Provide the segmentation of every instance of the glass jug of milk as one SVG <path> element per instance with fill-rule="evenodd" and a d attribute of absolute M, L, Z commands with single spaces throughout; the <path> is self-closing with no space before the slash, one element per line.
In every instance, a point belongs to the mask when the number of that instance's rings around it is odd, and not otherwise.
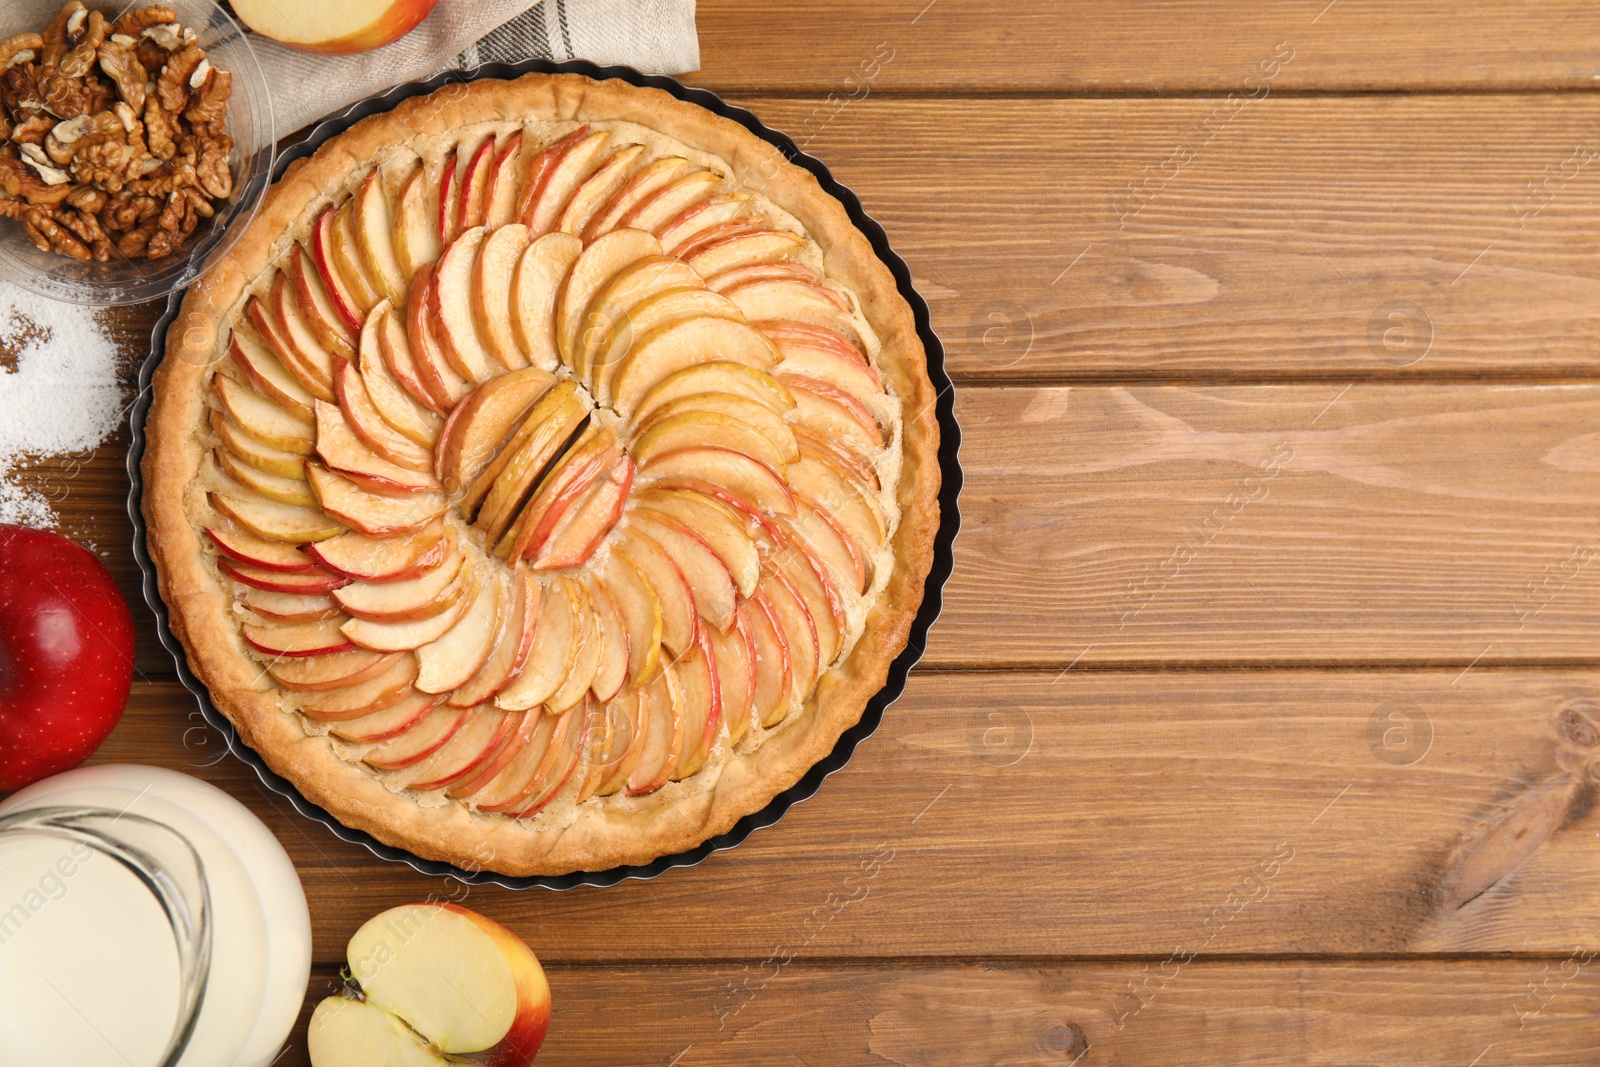
<path fill-rule="evenodd" d="M 303 891 L 286 854 L 271 833 L 241 804 L 198 779 L 157 768 L 107 765 L 67 772 L 23 790 L 0 805 L 0 1067 L 51 1062 L 84 1067 L 213 1067 L 223 1064 L 266 1065 L 277 1055 L 302 1002 L 309 974 L 310 929 Z"/>

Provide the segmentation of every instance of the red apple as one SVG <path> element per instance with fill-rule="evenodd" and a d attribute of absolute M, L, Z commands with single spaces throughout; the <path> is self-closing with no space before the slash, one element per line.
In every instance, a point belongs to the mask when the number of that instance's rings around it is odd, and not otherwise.
<path fill-rule="evenodd" d="M 99 746 L 119 720 L 129 695 L 134 664 L 134 631 L 129 609 L 108 572 L 93 554 L 59 534 L 7 525 L 0 527 L 0 791 L 13 791 L 79 764 Z"/>
<path fill-rule="evenodd" d="M 427 17 L 438 0 L 344 0 L 329 4 L 321 0 L 237 0 L 232 6 L 238 17 L 256 32 L 299 50 L 330 55 L 352 54 L 380 47 L 399 39 Z"/>

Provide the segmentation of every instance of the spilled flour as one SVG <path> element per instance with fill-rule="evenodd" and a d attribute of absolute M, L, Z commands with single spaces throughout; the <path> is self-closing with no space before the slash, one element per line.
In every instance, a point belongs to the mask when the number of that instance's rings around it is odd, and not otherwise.
<path fill-rule="evenodd" d="M 58 523 L 52 502 L 66 498 L 77 465 L 51 471 L 24 473 L 25 468 L 39 461 L 91 450 L 103 442 L 119 426 L 126 409 L 124 391 L 117 379 L 117 347 L 92 310 L 30 294 L 13 285 L 0 285 L 0 522 L 50 528 Z"/>

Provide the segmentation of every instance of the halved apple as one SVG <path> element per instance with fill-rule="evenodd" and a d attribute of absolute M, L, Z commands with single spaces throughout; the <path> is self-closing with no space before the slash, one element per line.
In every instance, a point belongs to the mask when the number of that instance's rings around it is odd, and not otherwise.
<path fill-rule="evenodd" d="M 441 248 L 438 230 L 433 213 L 428 202 L 428 187 L 424 166 L 419 163 L 402 184 L 395 209 L 392 241 L 395 254 L 407 286 L 422 267 L 437 260 Z M 396 300 L 397 306 L 404 301 Z"/>
<path fill-rule="evenodd" d="M 446 744 L 466 723 L 471 716 L 468 710 L 436 705 L 427 715 L 409 729 L 392 739 L 377 744 L 362 757 L 365 762 L 378 770 L 400 770 L 420 763 Z"/>
<path fill-rule="evenodd" d="M 634 527 L 625 526 L 620 529 L 613 554 L 621 554 L 653 592 L 660 617 L 660 642 L 675 657 L 682 654 L 692 643 L 698 618 L 695 596 L 688 579 L 673 558 L 655 541 Z"/>
<path fill-rule="evenodd" d="M 383 419 L 400 434 L 424 449 L 431 448 L 442 424 L 429 406 L 418 401 L 414 393 L 393 374 L 390 358 L 384 351 L 386 346 L 406 347 L 403 331 L 397 321 L 391 305 L 385 299 L 371 311 L 361 333 L 359 347 L 359 368 L 373 405 Z M 414 375 L 408 349 L 396 359 Z M 418 382 L 416 391 L 427 395 Z"/>
<path fill-rule="evenodd" d="M 517 514 L 528 491 L 559 449 L 588 417 L 590 403 L 571 380 L 559 383 L 540 399 L 511 440 L 473 482 L 460 502 L 459 511 L 465 519 L 477 511 L 476 526 L 484 532 L 489 543 L 497 542 Z"/>
<path fill-rule="evenodd" d="M 536 404 L 551 388 L 554 380 L 550 374 L 535 368 L 525 367 L 491 379 L 468 395 L 451 414 L 451 432 L 440 437 L 435 466 L 448 492 L 455 495 L 471 485 L 495 457 Z"/>
<path fill-rule="evenodd" d="M 595 482 L 609 471 L 623 450 L 612 431 L 593 424 L 551 468 L 512 526 L 495 547 L 496 554 L 511 561 L 537 556 L 567 512 Z M 626 472 L 626 482 L 631 483 L 631 465 Z M 575 552 L 580 546 L 574 545 L 569 548 Z"/>
<path fill-rule="evenodd" d="M 371 450 L 353 431 L 341 410 L 336 405 L 316 401 L 317 452 L 329 467 L 367 487 L 387 492 L 420 493 L 437 490 L 440 484 L 429 474 L 396 465 Z"/>
<path fill-rule="evenodd" d="M 299 477 L 284 477 L 259 470 L 237 458 L 234 453 L 224 448 L 214 450 L 214 456 L 220 469 L 230 478 L 244 488 L 271 501 L 307 507 L 315 507 L 316 501 L 304 476 L 303 465 Z"/>
<path fill-rule="evenodd" d="M 325 294 L 342 327 L 342 333 L 347 341 L 353 341 L 361 326 L 362 317 L 353 294 L 335 259 L 334 237 L 338 212 L 331 206 L 324 209 L 312 225 L 309 241 L 309 252 Z"/>
<path fill-rule="evenodd" d="M 628 523 L 662 548 L 675 564 L 692 591 L 697 614 L 724 632 L 731 625 L 737 597 L 737 587 L 731 573 L 712 549 L 699 534 L 677 520 L 658 512 L 637 508 L 629 510 Z M 663 591 L 657 586 L 658 597 Z"/>
<path fill-rule="evenodd" d="M 471 571 L 465 564 L 467 557 L 458 551 L 450 551 L 443 564 L 414 578 L 384 583 L 353 582 L 335 591 L 334 597 L 349 615 L 373 621 L 409 621 L 431 617 L 451 608 L 470 588 Z"/>
<path fill-rule="evenodd" d="M 584 319 L 594 296 L 612 277 L 628 265 L 644 257 L 661 255 L 661 243 L 652 235 L 643 231 L 625 228 L 611 231 L 585 248 L 574 264 L 556 300 L 554 324 L 558 355 L 570 368 L 580 333 L 589 325 Z"/>
<path fill-rule="evenodd" d="M 429 307 L 436 338 L 446 357 L 461 376 L 472 383 L 485 381 L 503 369 L 487 350 L 480 334 L 472 299 L 473 268 L 486 231 L 480 226 L 465 231 L 447 246 L 435 267 Z"/>
<path fill-rule="evenodd" d="M 234 330 L 230 332 L 229 351 L 233 362 L 262 396 L 285 411 L 304 417 L 311 414 L 312 394 L 286 370 L 280 360 L 270 351 L 238 330 Z"/>
<path fill-rule="evenodd" d="M 670 780 L 684 748 L 685 719 L 683 698 L 673 664 L 663 663 L 661 671 L 643 693 L 642 701 L 647 725 L 644 743 L 637 762 L 628 778 L 626 788 L 629 795 L 643 795 L 654 791 Z"/>
<path fill-rule="evenodd" d="M 369 390 L 359 369 L 350 361 L 340 361 L 335 368 L 334 385 L 340 408 L 351 430 L 366 446 L 391 463 L 431 475 L 433 466 L 430 450 L 418 444 L 396 430 L 386 421 L 372 401 Z"/>
<path fill-rule="evenodd" d="M 496 647 L 507 619 L 512 598 L 508 572 L 498 569 L 479 584 L 478 595 L 453 628 L 439 638 L 416 651 L 420 667 L 416 688 L 425 692 L 443 694 L 462 686 L 482 668 Z"/>
<path fill-rule="evenodd" d="M 777 361 L 777 351 L 763 335 L 742 322 L 714 317 L 697 317 L 665 325 L 639 337 L 630 352 L 618 361 L 608 390 L 602 385 L 600 402 L 608 402 L 624 418 L 631 416 L 641 398 L 656 385 L 671 375 L 691 366 L 715 361 L 736 362 L 764 370 Z"/>
<path fill-rule="evenodd" d="M 709 394 L 730 394 L 740 396 L 760 404 L 776 415 L 782 415 L 795 407 L 795 400 L 787 388 L 776 378 L 764 371 L 744 364 L 718 361 L 694 365 L 665 378 L 640 399 L 634 417 L 641 424 L 660 406 L 690 397 Z"/>
<path fill-rule="evenodd" d="M 247 496 L 214 491 L 209 495 L 214 508 L 258 536 L 266 539 L 296 544 L 324 540 L 343 532 L 344 527 L 333 516 L 324 514 L 315 509 L 271 501 L 254 495 Z"/>
<path fill-rule="evenodd" d="M 340 607 L 331 597 L 324 595 L 313 595 L 252 589 L 247 589 L 242 601 L 244 607 L 266 621 L 284 623 L 316 621 L 331 618 L 340 613 Z"/>
<path fill-rule="evenodd" d="M 601 581 L 625 632 L 628 652 L 627 677 L 630 683 L 636 686 L 642 685 L 652 677 L 657 666 L 663 627 L 662 612 L 659 601 L 650 583 L 643 578 L 637 567 L 620 548 L 613 548 L 602 567 Z M 691 594 L 684 588 L 680 595 L 687 599 Z"/>
<path fill-rule="evenodd" d="M 637 271 L 626 271 L 613 282 L 618 291 L 615 297 L 605 290 L 598 298 L 609 320 L 603 329 L 585 331 L 585 337 L 593 347 L 581 347 L 577 359 L 597 395 L 610 397 L 612 380 L 638 344 L 670 325 L 698 318 L 723 318 L 742 323 L 742 315 L 730 301 L 703 288 L 689 267 L 668 257 L 649 257 L 635 265 Z M 629 294 L 623 290 L 636 285 L 654 284 L 655 288 L 627 305 Z"/>
<path fill-rule="evenodd" d="M 486 195 L 484 224 L 492 230 L 510 224 L 515 220 L 521 168 L 520 161 L 525 132 L 519 129 L 512 132 L 497 149 L 491 167 Z"/>
<path fill-rule="evenodd" d="M 533 239 L 519 260 L 513 276 L 510 300 L 512 330 L 519 350 L 533 365 L 552 371 L 560 362 L 553 326 L 555 302 L 573 265 L 583 250 L 582 242 L 569 234 L 555 232 Z"/>
<path fill-rule="evenodd" d="M 398 651 L 415 649 L 438 639 L 454 625 L 476 597 L 478 582 L 482 580 L 481 574 L 475 573 L 469 577 L 465 594 L 456 599 L 454 604 L 442 612 L 423 618 L 392 621 L 376 621 L 354 617 L 343 624 L 342 631 L 350 640 L 363 647 L 380 651 Z"/>
<path fill-rule="evenodd" d="M 629 632 L 607 586 L 591 573 L 588 577 L 588 591 L 595 618 L 595 629 L 599 647 L 597 664 L 590 686 L 595 698 L 603 704 L 614 698 L 626 682 L 629 675 L 630 659 Z"/>
<path fill-rule="evenodd" d="M 723 721 L 727 723 L 730 748 L 737 745 L 748 730 L 752 720 L 756 683 L 756 646 L 747 614 L 742 610 L 736 614 L 733 627 L 725 635 L 711 627 L 702 627 L 715 659 Z"/>
<path fill-rule="evenodd" d="M 380 674 L 404 654 L 400 653 L 380 653 L 358 648 L 321 657 L 277 661 L 268 665 L 267 670 L 283 688 L 298 692 L 321 692 L 352 685 Z"/>
<path fill-rule="evenodd" d="M 433 523 L 409 534 L 377 538 L 351 531 L 306 547 L 307 554 L 331 570 L 352 579 L 372 583 L 401 581 L 417 577 L 442 565 L 452 548 L 442 523 Z"/>
<path fill-rule="evenodd" d="M 591 220 L 630 177 L 637 162 L 645 150 L 644 145 L 633 144 L 623 146 L 611 154 L 580 181 L 553 224 L 553 229 L 577 235 L 584 234 Z"/>
<path fill-rule="evenodd" d="M 832 385 L 809 378 L 785 373 L 781 378 L 797 402 L 792 421 L 797 428 L 803 428 L 825 440 L 832 441 L 864 457 L 870 456 L 886 447 L 883 431 L 876 420 L 856 398 Z"/>
<path fill-rule="evenodd" d="M 397 737 L 418 724 L 441 702 L 439 696 L 414 691 L 392 706 L 364 716 L 332 724 L 330 732 L 346 740 L 357 743 L 376 743 Z"/>
<path fill-rule="evenodd" d="M 288 275 L 295 309 L 320 346 L 334 356 L 353 357 L 359 324 L 353 324 L 345 318 L 327 289 L 321 273 L 311 254 L 302 246 L 297 246 L 288 252 Z"/>
<path fill-rule="evenodd" d="M 398 704 L 413 692 L 412 684 L 417 676 L 417 665 L 414 656 L 404 656 L 396 659 L 388 669 L 376 676 L 341 688 L 324 691 L 307 697 L 300 702 L 300 710 L 312 718 L 330 722 L 356 719 Z"/>
<path fill-rule="evenodd" d="M 632 423 L 641 437 L 657 424 L 680 413 L 698 411 L 727 416 L 756 429 L 772 446 L 774 451 L 785 464 L 799 458 L 799 446 L 793 431 L 785 421 L 766 406 L 745 396 L 732 393 L 706 392 L 693 396 L 686 396 L 660 404 L 644 416 L 637 416 Z"/>
<path fill-rule="evenodd" d="M 434 401 L 435 411 L 447 413 L 473 386 L 459 375 L 444 354 L 435 334 L 431 309 L 433 298 L 434 264 L 425 264 L 414 276 L 406 311 L 406 339 L 421 383 Z"/>
<path fill-rule="evenodd" d="M 675 156 L 653 159 L 635 171 L 617 191 L 603 209 L 597 212 L 582 234 L 584 241 L 592 241 L 617 227 L 619 220 L 645 200 L 659 191 L 692 166 L 688 160 Z"/>
<path fill-rule="evenodd" d="M 333 264 L 344 284 L 345 291 L 353 301 L 359 325 L 373 306 L 387 295 L 380 280 L 369 274 L 365 254 L 356 231 L 355 210 L 357 201 L 353 199 L 345 203 L 335 214 L 330 235 Z"/>
<path fill-rule="evenodd" d="M 466 163 L 458 165 L 461 174 L 459 195 L 456 205 L 455 232 L 459 234 L 482 225 L 486 217 L 488 184 L 493 165 L 495 142 L 494 137 L 486 137 L 471 154 L 461 155 Z M 458 149 L 458 153 L 465 153 L 464 145 Z"/>
<path fill-rule="evenodd" d="M 697 168 L 678 172 L 671 180 L 644 197 L 616 221 L 617 226 L 638 228 L 653 232 L 694 204 L 713 196 L 722 184 L 722 178 L 711 171 Z"/>
<path fill-rule="evenodd" d="M 248 387 L 225 375 L 219 374 L 213 377 L 213 390 L 220 407 L 241 430 L 259 442 L 280 450 L 306 455 L 313 451 L 315 440 L 315 429 L 312 420 L 291 413 L 264 398 Z"/>
<path fill-rule="evenodd" d="M 672 518 L 695 533 L 716 555 L 732 578 L 741 595 L 750 596 L 760 577 L 761 562 L 755 542 L 747 531 L 744 516 L 727 505 L 703 494 L 679 489 L 662 488 L 644 490 L 635 496 L 632 507 Z"/>
<path fill-rule="evenodd" d="M 772 605 L 758 589 L 756 596 L 742 603 L 740 610 L 749 628 L 755 653 L 755 683 L 753 700 L 755 719 L 765 727 L 772 727 L 787 717 L 793 705 L 793 671 L 787 636 Z"/>
<path fill-rule="evenodd" d="M 218 561 L 218 569 L 240 583 L 251 588 L 269 592 L 311 596 L 325 595 L 347 583 L 348 579 L 320 570 L 311 574 L 264 570 L 232 559 L 224 558 Z"/>
<path fill-rule="evenodd" d="M 317 573 L 321 570 L 316 560 L 310 557 L 298 546 L 261 538 L 234 524 L 228 523 L 206 527 L 206 534 L 221 554 L 234 560 L 268 571 L 305 574 Z"/>
<path fill-rule="evenodd" d="M 312 488 L 324 512 L 345 525 L 374 538 L 415 531 L 443 515 L 446 503 L 442 495 L 436 492 L 417 493 L 398 496 L 373 492 L 317 464 L 309 464 L 308 475 Z M 326 537 L 311 537 L 307 540 L 322 540 Z M 338 527 L 327 538 L 341 531 Z"/>
<path fill-rule="evenodd" d="M 806 249 L 806 242 L 801 236 L 786 231 L 758 230 L 753 232 L 741 232 L 700 248 L 688 257 L 688 261 L 704 278 L 744 265 L 793 259 Z"/>
<path fill-rule="evenodd" d="M 600 153 L 610 136 L 605 131 L 596 131 L 571 144 L 546 168 L 541 168 L 532 197 L 520 217 L 534 237 L 556 230 L 557 220 L 580 183 L 593 169 Z"/>
<path fill-rule="evenodd" d="M 318 0 L 240 0 L 232 6 L 235 15 L 252 30 L 292 48 L 320 56 L 346 55 L 376 49 L 400 39 L 428 16 L 437 0 L 345 0 L 331 5 Z"/>
<path fill-rule="evenodd" d="M 720 734 L 723 713 L 721 685 L 717 673 L 718 663 L 708 635 L 710 628 L 702 625 L 697 636 L 696 647 L 676 665 L 684 711 L 684 734 L 683 751 L 671 776 L 677 781 L 699 772 Z"/>
<path fill-rule="evenodd" d="M 492 230 L 482 243 L 475 263 L 470 287 L 474 311 L 487 349 L 503 367 L 511 369 L 527 366 L 528 362 L 515 338 L 511 310 L 511 294 L 513 277 L 529 244 L 527 228 L 517 222 Z"/>
<path fill-rule="evenodd" d="M 535 637 L 542 591 L 542 587 L 525 566 L 518 565 L 507 572 L 507 618 L 495 647 L 489 658 L 474 676 L 449 696 L 452 706 L 468 707 L 490 700 L 518 676 L 531 651 Z"/>
<path fill-rule="evenodd" d="M 391 215 L 389 198 L 385 190 L 381 172 L 375 167 L 365 178 L 353 198 L 353 219 L 355 234 L 367 274 L 376 283 L 380 296 L 395 304 L 403 303 L 406 295 L 409 272 L 404 270 L 394 247 L 395 222 Z"/>
<path fill-rule="evenodd" d="M 495 697 L 496 706 L 509 710 L 519 710 L 545 703 L 566 678 L 577 655 L 582 625 L 581 608 L 575 587 L 567 580 L 558 578 L 546 586 L 540 601 L 535 643 L 518 677 Z"/>
<path fill-rule="evenodd" d="M 241 627 L 244 641 L 258 652 L 271 657 L 295 658 L 328 655 L 349 650 L 355 646 L 342 632 L 338 620 L 324 620 L 310 623 L 286 624 L 246 623 Z"/>

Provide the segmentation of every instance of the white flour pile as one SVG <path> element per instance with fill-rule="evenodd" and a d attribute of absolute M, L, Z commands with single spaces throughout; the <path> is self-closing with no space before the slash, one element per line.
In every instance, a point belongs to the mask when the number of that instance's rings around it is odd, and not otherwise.
<path fill-rule="evenodd" d="M 50 528 L 57 524 L 52 501 L 66 498 L 76 466 L 24 478 L 22 469 L 34 461 L 95 449 L 115 430 L 125 411 L 123 391 L 117 379 L 117 348 L 93 311 L 26 293 L 15 286 L 0 284 L 0 522 Z"/>

